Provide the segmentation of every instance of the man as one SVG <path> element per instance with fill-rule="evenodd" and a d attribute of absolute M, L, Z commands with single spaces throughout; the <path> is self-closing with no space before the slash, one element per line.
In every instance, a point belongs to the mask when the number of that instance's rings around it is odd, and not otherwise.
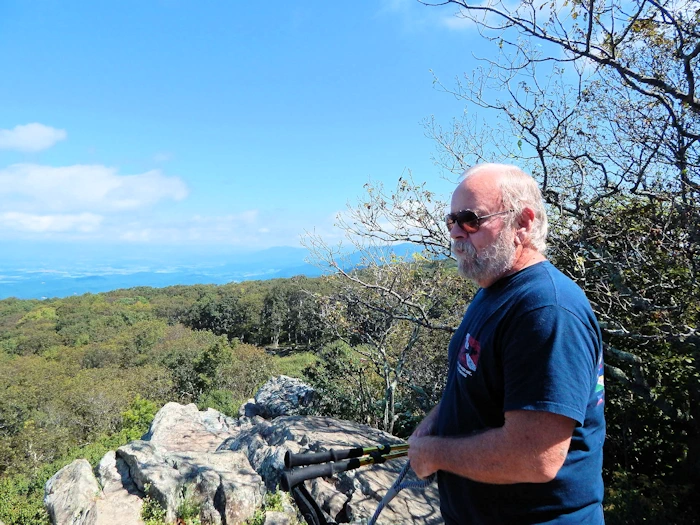
<path fill-rule="evenodd" d="M 442 514 L 447 524 L 603 524 L 602 448 L 605 432 L 603 411 L 602 342 L 598 324 L 583 291 L 544 257 L 547 222 L 540 192 L 535 180 L 512 165 L 483 164 L 468 170 L 452 196 L 451 212 L 446 219 L 460 273 L 480 286 L 448 348 L 449 369 L 446 387 L 440 402 L 422 421 L 409 440 L 409 457 L 412 468 L 421 478 L 437 472 Z"/>

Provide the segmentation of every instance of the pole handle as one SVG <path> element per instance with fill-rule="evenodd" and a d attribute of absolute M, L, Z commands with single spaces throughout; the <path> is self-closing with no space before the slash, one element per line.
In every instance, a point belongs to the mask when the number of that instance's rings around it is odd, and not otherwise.
<path fill-rule="evenodd" d="M 383 455 L 368 455 L 357 458 L 352 458 L 339 461 L 301 467 L 291 470 L 286 471 L 282 474 L 281 481 L 281 488 L 288 492 L 296 485 L 307 480 L 319 477 L 331 477 L 333 474 L 355 469 L 365 465 L 374 464 L 380 464 L 390 460 L 399 458 L 407 455 L 407 448 Z"/>
<path fill-rule="evenodd" d="M 289 492 L 292 487 L 306 480 L 321 477 L 330 477 L 335 473 L 353 469 L 361 466 L 360 462 L 355 458 L 342 461 L 313 465 L 284 472 L 281 479 L 281 486 L 283 490 Z"/>
<path fill-rule="evenodd" d="M 398 451 L 405 450 L 408 448 L 408 444 L 384 444 L 374 447 L 368 447 L 364 448 L 360 447 L 340 450 L 332 449 L 320 452 L 293 453 L 288 450 L 285 454 L 284 462 L 286 468 L 324 463 L 332 461 L 336 462 L 345 459 L 361 457 L 367 455 L 383 455 Z"/>

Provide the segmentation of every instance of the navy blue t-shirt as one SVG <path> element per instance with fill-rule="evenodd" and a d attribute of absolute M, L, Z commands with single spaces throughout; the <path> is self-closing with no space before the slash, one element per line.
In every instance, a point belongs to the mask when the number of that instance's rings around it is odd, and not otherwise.
<path fill-rule="evenodd" d="M 480 483 L 442 471 L 438 474 L 442 513 L 447 523 L 484 524 L 603 524 L 602 449 L 605 435 L 602 342 L 599 326 L 583 290 L 547 261 L 526 268 L 477 292 L 449 346 L 449 373 L 437 420 L 436 434 L 442 436 L 465 436 L 480 430 L 504 426 L 504 412 L 516 410 L 531 410 L 555 413 L 576 420 L 576 425 L 566 459 L 555 479 L 547 483 L 525 483 L 502 485 Z"/>

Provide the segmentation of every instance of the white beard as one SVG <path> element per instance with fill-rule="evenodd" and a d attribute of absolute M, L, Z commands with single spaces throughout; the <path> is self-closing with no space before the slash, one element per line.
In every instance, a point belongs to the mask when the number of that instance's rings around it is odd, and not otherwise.
<path fill-rule="evenodd" d="M 511 270 L 515 260 L 516 247 L 512 240 L 505 234 L 509 229 L 504 229 L 498 235 L 495 241 L 490 245 L 478 252 L 468 240 L 453 240 L 452 244 L 454 253 L 458 263 L 458 270 L 460 275 L 477 283 L 496 280 Z"/>

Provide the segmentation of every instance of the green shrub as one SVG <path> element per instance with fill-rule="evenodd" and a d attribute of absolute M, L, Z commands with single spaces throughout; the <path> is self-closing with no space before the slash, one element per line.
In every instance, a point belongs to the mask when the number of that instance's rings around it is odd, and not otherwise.
<path fill-rule="evenodd" d="M 697 523 L 697 496 L 692 486 L 688 485 L 678 486 L 665 479 L 652 479 L 647 476 L 618 471 L 613 474 L 611 480 L 606 487 L 604 504 L 605 520 L 607 525 L 623 525 L 634 523 L 689 525 Z"/>
<path fill-rule="evenodd" d="M 165 525 L 166 511 L 158 501 L 150 495 L 150 485 L 146 484 L 144 488 L 146 495 L 143 501 L 143 504 L 141 512 L 141 516 L 145 525 Z"/>
<path fill-rule="evenodd" d="M 151 489 L 150 483 L 143 486 L 146 493 L 142 507 L 141 516 L 145 525 L 166 525 L 166 518 L 167 512 L 157 500 L 150 495 Z M 176 512 L 177 517 L 187 525 L 201 525 L 201 521 L 200 516 L 201 508 L 200 504 L 196 502 L 192 495 L 185 489 L 181 496 L 181 501 Z"/>
<path fill-rule="evenodd" d="M 313 410 L 314 414 L 368 423 L 377 422 L 381 417 L 383 392 L 379 378 L 372 368 L 357 350 L 342 341 L 335 341 L 324 346 L 319 353 L 319 359 L 314 365 L 304 371 L 307 380 L 316 390 L 318 394 L 315 400 Z"/>
<path fill-rule="evenodd" d="M 16 475 L 0 479 L 0 520 L 9 525 L 50 525 L 49 517 L 43 506 L 43 483 L 38 491 L 36 482 L 26 475 Z"/>
<path fill-rule="evenodd" d="M 201 525 L 200 512 L 201 514 L 201 506 L 193 497 L 189 492 L 185 491 L 181 502 L 177 510 L 177 516 L 188 525 Z"/>
<path fill-rule="evenodd" d="M 298 353 L 293 353 L 287 356 L 274 358 L 277 370 L 281 374 L 301 379 L 304 379 L 304 370 L 311 367 L 317 363 L 318 359 L 312 352 L 300 352 Z"/>
<path fill-rule="evenodd" d="M 125 433 L 128 440 L 134 440 L 139 438 L 148 431 L 149 427 L 155 416 L 159 408 L 154 402 L 144 399 L 137 394 L 130 404 L 128 409 L 121 414 L 122 418 L 122 431 Z"/>
<path fill-rule="evenodd" d="M 246 400 L 241 397 L 236 397 L 231 391 L 225 390 L 213 390 L 201 396 L 197 401 L 197 405 L 200 410 L 206 410 L 208 407 L 214 409 L 230 417 L 237 417 L 240 405 Z"/>
<path fill-rule="evenodd" d="M 285 502 L 291 505 L 287 493 L 276 491 L 278 492 L 268 493 L 265 496 L 262 507 L 256 510 L 252 518 L 246 521 L 246 525 L 264 525 L 265 522 L 266 512 L 271 511 L 276 512 L 280 512 L 284 511 L 284 506 Z M 293 524 L 299 523 L 294 519 Z"/>

